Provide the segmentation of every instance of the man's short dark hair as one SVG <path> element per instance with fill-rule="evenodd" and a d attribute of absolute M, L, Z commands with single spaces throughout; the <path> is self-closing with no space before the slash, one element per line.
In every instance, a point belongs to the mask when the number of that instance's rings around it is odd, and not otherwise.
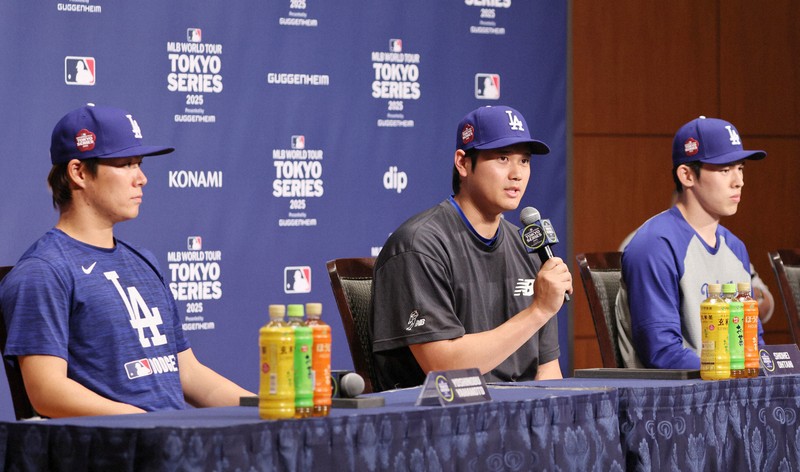
<path fill-rule="evenodd" d="M 698 178 L 699 178 L 702 167 L 702 161 L 693 161 L 680 165 L 685 165 L 691 169 Z M 677 170 L 679 166 L 675 166 L 672 171 L 673 179 L 675 183 L 677 192 L 682 194 L 683 188 L 681 182 L 677 175 Z"/>
<path fill-rule="evenodd" d="M 452 186 L 453 194 L 456 195 L 460 192 L 460 176 L 454 164 L 452 172 Z M 472 148 L 465 151 L 465 156 L 471 160 L 473 171 L 477 163 L 478 158 L 480 151 L 474 148 Z"/>
<path fill-rule="evenodd" d="M 62 210 L 72 202 L 72 195 L 71 182 L 68 176 L 67 170 L 69 162 L 53 165 L 48 176 L 47 180 L 52 192 L 52 199 L 54 208 Z M 85 166 L 86 171 L 92 176 L 96 176 L 99 163 L 99 158 L 91 158 L 81 161 Z"/>

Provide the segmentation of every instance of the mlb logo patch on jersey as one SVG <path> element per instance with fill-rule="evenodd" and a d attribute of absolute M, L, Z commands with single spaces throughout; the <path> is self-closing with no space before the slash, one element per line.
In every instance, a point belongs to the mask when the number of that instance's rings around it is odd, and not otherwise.
<path fill-rule="evenodd" d="M 293 135 L 291 138 L 291 145 L 292 149 L 305 149 L 305 139 L 304 135 Z"/>
<path fill-rule="evenodd" d="M 125 364 L 124 366 L 129 379 L 134 379 L 154 374 L 150 365 L 150 361 L 147 359 L 141 359 L 139 360 L 133 361 Z"/>
<path fill-rule="evenodd" d="M 66 56 L 65 59 L 65 83 L 69 85 L 77 85 L 92 86 L 95 84 L 96 70 L 95 58 L 90 57 Z"/>
<path fill-rule="evenodd" d="M 394 52 L 397 53 L 402 52 L 402 39 L 390 39 L 390 46 L 389 48 L 390 52 Z"/>

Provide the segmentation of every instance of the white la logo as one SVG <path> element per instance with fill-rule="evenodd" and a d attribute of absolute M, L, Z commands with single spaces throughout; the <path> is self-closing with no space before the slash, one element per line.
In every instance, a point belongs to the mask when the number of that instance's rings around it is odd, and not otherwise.
<path fill-rule="evenodd" d="M 509 125 L 512 130 L 519 131 L 525 131 L 521 120 L 509 110 L 505 111 L 509 118 Z"/>
<path fill-rule="evenodd" d="M 142 136 L 140 128 L 137 122 L 132 117 L 132 115 L 126 115 L 130 122 L 132 127 L 132 131 L 134 134 L 135 138 L 142 139 Z"/>
<path fill-rule="evenodd" d="M 140 343 L 143 348 L 154 346 L 158 346 L 167 344 L 167 337 L 159 331 L 159 326 L 164 323 L 157 306 L 150 309 L 136 287 L 128 287 L 126 292 L 122 287 L 118 280 L 119 277 L 115 271 L 104 272 L 105 277 L 114 284 L 128 312 L 130 324 L 137 331 Z M 145 329 L 149 329 L 151 336 L 149 337 L 145 334 Z"/>
<path fill-rule="evenodd" d="M 742 144 L 740 138 L 740 137 L 737 132 L 732 126 L 729 125 L 724 127 L 729 131 L 729 137 L 732 145 L 740 145 Z"/>

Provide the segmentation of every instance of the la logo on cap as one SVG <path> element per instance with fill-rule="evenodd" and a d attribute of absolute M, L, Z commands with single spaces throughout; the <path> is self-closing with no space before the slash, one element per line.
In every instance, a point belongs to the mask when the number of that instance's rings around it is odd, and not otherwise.
<path fill-rule="evenodd" d="M 731 144 L 735 146 L 738 145 L 742 145 L 741 140 L 737 132 L 732 126 L 729 125 L 724 127 L 729 131 L 729 138 L 731 142 Z"/>
<path fill-rule="evenodd" d="M 90 131 L 86 129 L 82 129 L 76 134 L 75 139 L 76 145 L 79 151 L 84 152 L 90 151 L 94 149 L 96 140 L 96 135 Z"/>
<path fill-rule="evenodd" d="M 474 129 L 471 124 L 466 124 L 462 130 L 461 136 L 463 144 L 467 144 L 473 141 L 475 136 Z"/>
<path fill-rule="evenodd" d="M 693 138 L 690 138 L 685 141 L 684 146 L 684 151 L 687 156 L 692 156 L 698 153 L 699 149 L 699 142 Z"/>

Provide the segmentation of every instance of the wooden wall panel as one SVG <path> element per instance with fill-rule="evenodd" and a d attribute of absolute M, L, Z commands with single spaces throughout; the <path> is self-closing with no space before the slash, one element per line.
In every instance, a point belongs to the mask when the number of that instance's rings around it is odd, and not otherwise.
<path fill-rule="evenodd" d="M 800 29 L 797 24 L 800 17 L 800 2 L 793 0 L 733 0 L 721 2 L 720 17 L 720 70 L 721 114 L 736 125 L 742 134 L 772 136 L 800 135 Z"/>
<path fill-rule="evenodd" d="M 593 0 L 572 0 L 574 129 L 575 134 L 672 134 L 678 125 L 697 115 L 718 113 L 718 59 L 717 2 L 689 0 L 658 2 L 635 0 L 620 0 L 612 2 L 600 2 Z"/>

